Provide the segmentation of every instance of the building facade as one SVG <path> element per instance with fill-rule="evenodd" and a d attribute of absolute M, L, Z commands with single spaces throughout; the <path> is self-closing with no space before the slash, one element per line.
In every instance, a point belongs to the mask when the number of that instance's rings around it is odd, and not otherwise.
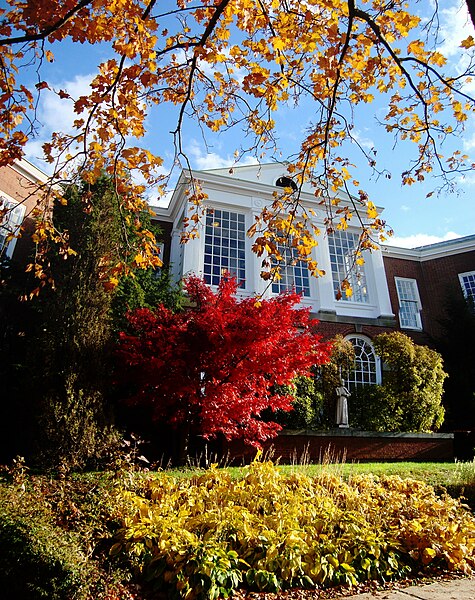
<path fill-rule="evenodd" d="M 381 381 L 381 365 L 371 341 L 379 333 L 397 330 L 405 332 L 417 343 L 434 346 L 442 331 L 440 320 L 444 318 L 446 297 L 449 292 L 464 297 L 475 297 L 475 235 L 414 249 L 408 249 L 385 246 L 378 250 L 364 252 L 364 265 L 353 267 L 359 232 L 357 227 L 336 231 L 329 235 L 322 233 L 313 252 L 319 268 L 327 274 L 319 279 L 309 276 L 306 266 L 289 256 L 282 268 L 280 281 L 269 284 L 260 277 L 262 259 L 252 252 L 252 239 L 246 235 L 264 206 L 269 203 L 283 185 L 288 186 L 290 180 L 284 164 L 272 164 L 193 172 L 207 196 L 207 212 L 199 227 L 199 235 L 185 244 L 181 243 L 184 222 L 189 211 L 186 192 L 190 183 L 190 173 L 183 172 L 167 209 L 157 209 L 156 218 L 163 231 L 164 259 L 168 261 L 175 281 L 191 273 L 204 277 L 208 284 L 216 286 L 225 272 L 232 272 L 241 284 L 240 293 L 244 296 L 259 294 L 270 296 L 292 287 L 302 294 L 301 305 L 310 307 L 312 315 L 320 321 L 320 331 L 328 339 L 339 333 L 354 344 L 356 355 L 356 368 L 349 382 L 350 387 L 360 383 L 375 384 Z M 324 233 L 325 208 L 317 203 L 312 189 L 303 187 L 301 199 L 306 209 L 312 209 L 314 223 Z M 353 289 L 353 296 L 338 299 L 340 282 L 347 277 Z M 341 206 L 350 202 L 350 198 L 340 197 Z"/>
<path fill-rule="evenodd" d="M 364 252 L 364 265 L 355 266 L 354 261 L 359 232 L 356 226 L 327 235 L 324 221 L 327 215 L 324 207 L 317 202 L 312 188 L 303 187 L 300 200 L 322 232 L 312 255 L 326 275 L 318 278 L 310 277 L 306 265 L 294 260 L 287 249 L 281 250 L 286 261 L 282 265 L 280 281 L 269 284 L 260 277 L 262 259 L 252 251 L 253 240 L 247 234 L 256 217 L 282 188 L 293 184 L 284 163 L 193 172 L 208 197 L 206 201 L 207 212 L 198 227 L 198 236 L 182 244 L 181 239 L 189 209 L 187 194 L 191 178 L 186 170 L 181 174 L 168 207 L 156 209 L 155 220 L 161 227 L 161 255 L 176 281 L 191 273 L 202 276 L 209 285 L 216 286 L 225 272 L 234 273 L 241 285 L 239 292 L 242 296 L 271 296 L 289 288 L 295 289 L 302 294 L 301 304 L 310 308 L 324 338 L 330 339 L 339 334 L 352 342 L 356 353 L 356 367 L 348 383 L 352 387 L 361 383 L 374 384 L 381 382 L 382 367 L 371 340 L 380 333 L 397 330 L 405 332 L 417 343 L 436 347 L 444 333 L 443 321 L 447 316 L 449 297 L 475 298 L 475 235 L 413 249 L 384 246 L 378 250 Z M 27 232 L 33 227 L 30 213 L 38 201 L 34 190 L 46 181 L 46 176 L 27 161 L 22 160 L 9 167 L 0 168 L 0 201 L 7 210 L 0 228 L 0 250 L 5 255 L 26 263 L 28 248 L 27 237 L 15 239 L 20 226 Z M 340 282 L 347 277 L 354 291 L 351 296 L 338 299 Z M 343 196 L 340 205 L 350 205 L 351 199 Z"/>
<path fill-rule="evenodd" d="M 28 254 L 31 249 L 31 243 L 28 234 L 32 232 L 34 224 L 31 214 L 39 199 L 38 188 L 47 182 L 47 176 L 36 167 L 24 159 L 15 161 L 12 165 L 0 167 L 0 210 L 3 217 L 0 222 L 0 256 L 6 256 L 12 258 L 15 253 L 15 259 L 26 264 Z M 20 228 L 27 235 L 17 238 Z"/>

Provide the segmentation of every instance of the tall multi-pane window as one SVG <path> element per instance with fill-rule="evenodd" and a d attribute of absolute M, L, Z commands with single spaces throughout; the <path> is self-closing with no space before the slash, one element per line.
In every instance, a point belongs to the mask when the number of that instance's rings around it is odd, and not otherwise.
<path fill-rule="evenodd" d="M 416 279 L 398 278 L 396 276 L 395 280 L 399 304 L 399 319 L 401 328 L 414 329 L 422 329 L 421 317 L 420 316 L 421 305 L 417 285 Z"/>
<path fill-rule="evenodd" d="M 277 263 L 280 268 L 280 280 L 275 280 L 272 284 L 272 293 L 278 293 L 292 289 L 306 297 L 310 297 L 310 286 L 308 269 L 305 261 L 299 260 L 296 249 L 283 245 L 279 244 L 278 249 L 283 259 Z"/>
<path fill-rule="evenodd" d="M 379 362 L 373 347 L 368 339 L 358 336 L 353 336 L 346 338 L 353 344 L 355 355 L 354 369 L 348 375 L 348 386 L 353 389 L 362 385 L 373 385 L 378 383 L 379 379 Z"/>
<path fill-rule="evenodd" d="M 352 288 L 352 295 L 347 296 L 343 292 L 342 299 L 344 300 L 361 303 L 369 303 L 369 298 L 364 265 L 358 265 L 356 262 L 356 254 L 359 238 L 358 234 L 344 230 L 335 230 L 328 238 L 334 290 L 336 299 L 340 297 L 341 283 L 346 279 Z"/>
<path fill-rule="evenodd" d="M 205 235 L 204 270 L 204 278 L 207 284 L 218 285 L 224 273 L 228 272 L 237 278 L 238 283 L 244 286 L 245 278 L 245 242 L 246 238 L 245 215 L 220 209 L 215 209 L 206 214 Z"/>
<path fill-rule="evenodd" d="M 25 207 L 23 204 L 11 201 L 0 195 L 0 208 L 2 211 L 6 211 L 2 221 L 0 223 L 0 255 L 4 252 L 9 256 L 11 256 L 14 247 L 14 243 L 10 243 L 10 236 L 18 234 L 25 212 Z"/>
<path fill-rule="evenodd" d="M 468 272 L 459 274 L 459 278 L 462 288 L 463 293 L 466 298 L 471 298 L 475 300 L 475 271 Z"/>

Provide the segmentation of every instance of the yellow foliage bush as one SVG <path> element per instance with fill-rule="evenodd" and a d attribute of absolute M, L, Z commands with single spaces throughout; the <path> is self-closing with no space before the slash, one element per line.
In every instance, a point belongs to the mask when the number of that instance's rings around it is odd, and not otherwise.
<path fill-rule="evenodd" d="M 347 483 L 340 477 L 325 470 L 314 478 L 298 472 L 285 476 L 273 463 L 256 461 L 246 468 L 243 478 L 233 480 L 228 472 L 213 467 L 190 479 L 178 479 L 162 474 L 148 481 L 143 494 L 124 492 L 129 510 L 111 554 L 124 553 L 139 566 L 143 578 L 158 589 L 167 589 L 168 595 L 186 599 L 227 597 L 239 587 L 270 591 L 293 587 L 321 588 L 343 583 L 351 585 L 370 579 L 386 581 L 422 571 L 427 572 L 443 569 L 471 572 L 475 565 L 475 518 L 459 501 L 446 496 L 439 498 L 431 486 L 418 481 L 396 477 L 355 476 Z"/>

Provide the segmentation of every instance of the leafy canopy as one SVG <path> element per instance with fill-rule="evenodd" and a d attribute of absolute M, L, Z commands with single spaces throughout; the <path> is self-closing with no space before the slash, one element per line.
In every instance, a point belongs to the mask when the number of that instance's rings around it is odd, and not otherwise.
<path fill-rule="evenodd" d="M 308 373 L 311 366 L 329 360 L 330 344 L 322 343 L 307 309 L 295 309 L 301 297 L 294 293 L 286 293 L 256 304 L 255 298 L 236 298 L 236 279 L 223 279 L 216 294 L 199 278 L 193 276 L 186 279 L 184 285 L 192 307 L 185 311 L 174 313 L 161 305 L 154 311 L 144 308 L 128 314 L 131 333 L 122 333 L 118 353 L 123 380 L 131 386 L 130 402 L 151 407 L 155 418 L 176 427 L 189 426 L 193 433 L 209 438 L 221 433 L 227 438 L 242 438 L 255 445 L 277 433 L 282 428 L 275 423 L 262 420 L 260 415 L 264 409 L 289 411 L 293 396 L 275 391 L 275 386 L 288 384 L 298 375 Z"/>
<path fill-rule="evenodd" d="M 279 106 L 297 105 L 305 99 L 313 103 L 312 116 L 296 156 L 290 157 L 289 171 L 296 183 L 262 210 L 253 229 L 255 253 L 277 255 L 279 243 L 291 241 L 313 274 L 322 274 L 309 252 L 319 231 L 301 204 L 300 191 L 304 181 L 314 185 L 316 199 L 327 207 L 326 230 L 345 229 L 350 219 L 358 214 L 362 226 L 361 247 L 372 247 L 378 237 L 384 236 L 384 225 L 374 204 L 360 186 L 349 158 L 351 146 L 360 149 L 363 160 L 379 172 L 375 152 L 365 150 L 355 133 L 355 115 L 379 93 L 387 96 L 387 109 L 381 120 L 383 127 L 396 141 L 408 139 L 416 144 L 416 157 L 401 174 L 402 183 L 409 185 L 436 171 L 449 186 L 459 171 L 471 168 L 459 151 L 444 157 L 440 145 L 447 137 L 459 132 L 475 107 L 465 85 L 473 69 L 473 36 L 461 42 L 468 58 L 465 70 L 460 64 L 456 73 L 447 72 L 447 60 L 437 49 L 437 16 L 423 24 L 404 0 L 178 0 L 165 6 L 155 0 L 8 0 L 9 7 L 0 9 L 0 166 L 22 156 L 26 144 L 37 130 L 36 109 L 42 90 L 49 88 L 64 102 L 73 104 L 75 117 L 72 133 L 56 132 L 43 150 L 54 171 L 50 184 L 79 176 L 91 184 L 104 172 L 114 176 L 117 196 L 128 210 L 141 212 L 145 205 L 142 194 L 151 185 L 164 194 L 170 172 L 163 167 L 163 157 L 153 155 L 141 141 L 147 132 L 147 119 L 154 106 L 170 106 L 176 121 L 171 125 L 175 159 L 172 163 L 188 164 L 183 147 L 182 132 L 187 119 L 191 119 L 205 131 L 216 132 L 235 126 L 242 128 L 245 144 L 236 149 L 236 161 L 249 152 L 259 159 L 265 154 L 280 157 L 274 115 Z M 66 90 L 56 89 L 42 76 L 44 63 L 61 60 L 62 42 L 97 45 L 109 56 L 99 65 L 88 93 L 73 99 Z M 205 197 L 197 182 L 192 180 L 185 238 L 195 235 Z M 40 242 L 56 235 L 46 211 L 38 207 L 37 238 Z M 146 227 L 142 229 L 143 244 L 135 259 L 143 265 L 157 261 Z M 161 121 L 153 135 L 168 135 L 171 123 Z M 23 70 L 38 72 L 34 85 L 25 84 Z M 341 192 L 351 192 L 350 206 L 338 205 Z M 58 191 L 51 185 L 44 187 L 45 202 Z M 127 269 L 127 260 L 119 260 L 111 269 Z"/>

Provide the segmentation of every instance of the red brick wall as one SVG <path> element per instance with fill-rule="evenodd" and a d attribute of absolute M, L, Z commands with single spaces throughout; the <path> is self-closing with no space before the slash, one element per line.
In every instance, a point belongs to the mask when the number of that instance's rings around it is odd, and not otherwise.
<path fill-rule="evenodd" d="M 3 193 L 7 194 L 16 201 L 21 202 L 25 205 L 25 218 L 23 224 L 24 231 L 26 235 L 16 241 L 14 253 L 14 258 L 19 262 L 26 264 L 28 254 L 31 249 L 31 241 L 28 234 L 33 232 L 34 226 L 34 221 L 29 215 L 36 205 L 39 197 L 35 192 L 37 184 L 20 173 L 12 166 L 0 167 L 0 194 Z"/>
<path fill-rule="evenodd" d="M 393 312 L 397 315 L 399 309 L 394 277 L 403 277 L 416 279 L 422 306 L 421 316 L 423 325 L 423 332 L 413 332 L 405 330 L 418 343 L 426 344 L 440 335 L 441 331 L 439 321 L 444 315 L 446 299 L 451 291 L 462 295 L 458 274 L 475 270 L 475 250 L 422 261 L 408 260 L 389 257 L 384 257 L 384 262 Z"/>
<path fill-rule="evenodd" d="M 434 434 L 430 435 L 390 434 L 340 435 L 336 431 L 336 435 L 327 435 L 283 434 L 264 444 L 264 451 L 275 460 L 279 459 L 284 464 L 305 461 L 316 463 L 322 462 L 327 456 L 331 462 L 339 462 L 343 460 L 347 462 L 382 461 L 404 461 L 408 460 L 425 461 L 450 461 L 454 460 L 453 437 Z M 230 460 L 237 463 L 248 462 L 255 456 L 256 451 L 254 447 L 244 445 L 242 441 L 227 442 L 223 450 L 223 455 L 228 454 Z"/>
<path fill-rule="evenodd" d="M 334 338 L 338 334 L 345 336 L 355 334 L 365 335 L 371 339 L 378 334 L 386 332 L 394 331 L 394 328 L 386 326 L 366 325 L 367 324 L 358 325 L 347 323 L 336 323 L 319 320 L 318 330 L 325 340 Z"/>
<path fill-rule="evenodd" d="M 27 214 L 36 205 L 37 197 L 34 193 L 35 189 L 35 184 L 15 170 L 13 166 L 8 166 L 4 167 L 0 167 L 0 190 L 11 196 L 15 200 L 19 202 L 24 202 Z"/>

